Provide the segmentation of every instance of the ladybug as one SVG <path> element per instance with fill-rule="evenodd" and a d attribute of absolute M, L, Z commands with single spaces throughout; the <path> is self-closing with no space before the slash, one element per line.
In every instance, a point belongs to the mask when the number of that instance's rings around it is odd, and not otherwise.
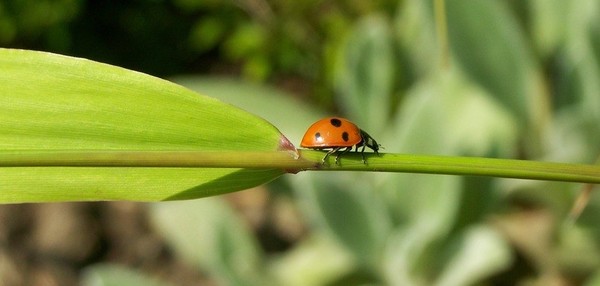
<path fill-rule="evenodd" d="M 320 120 L 312 124 L 308 129 L 303 137 L 300 145 L 302 147 L 320 150 L 326 149 L 330 149 L 322 160 L 323 164 L 330 155 L 339 151 L 335 159 L 336 166 L 338 164 L 338 160 L 341 155 L 352 150 L 353 147 L 356 146 L 356 153 L 361 146 L 362 148 L 361 153 L 362 157 L 362 161 L 366 164 L 364 153 L 365 147 L 369 147 L 378 155 L 379 145 L 368 133 L 362 130 L 356 125 L 347 119 L 339 117 L 329 117 Z"/>

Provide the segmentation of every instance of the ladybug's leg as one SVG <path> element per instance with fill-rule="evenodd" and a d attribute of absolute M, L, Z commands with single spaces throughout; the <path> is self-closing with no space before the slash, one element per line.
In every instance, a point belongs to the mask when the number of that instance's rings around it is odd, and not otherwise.
<path fill-rule="evenodd" d="M 339 158 L 341 155 L 346 153 L 352 150 L 352 145 L 351 147 L 347 147 L 336 155 L 335 162 L 336 165 L 339 165 Z M 336 151 L 343 149 L 345 147 L 338 147 Z"/>
<path fill-rule="evenodd" d="M 336 147 L 334 148 L 326 153 L 326 154 L 322 159 L 322 163 L 326 163 L 325 162 L 330 155 L 338 151 L 342 148 L 344 147 Z M 336 166 L 337 164 L 337 155 L 336 157 Z"/>
<path fill-rule="evenodd" d="M 367 164 L 364 153 L 366 145 L 363 144 L 362 147 L 361 151 L 362 161 L 363 164 Z M 359 146 L 357 144 L 356 148 L 356 152 L 358 152 L 358 150 Z"/>

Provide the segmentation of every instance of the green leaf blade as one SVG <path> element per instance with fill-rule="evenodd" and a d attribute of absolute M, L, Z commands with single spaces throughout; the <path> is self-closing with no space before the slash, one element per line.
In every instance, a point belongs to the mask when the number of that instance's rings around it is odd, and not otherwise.
<path fill-rule="evenodd" d="M 0 148 L 5 149 L 125 149 L 148 150 L 164 149 L 177 150 L 277 150 L 278 140 L 272 140 L 280 135 L 277 129 L 260 118 L 208 97 L 201 96 L 180 86 L 146 75 L 111 66 L 84 60 L 37 52 L 12 50 L 0 50 L 0 69 L 4 71 L 0 77 L 0 93 L 5 101 L 0 107 L 0 130 L 2 130 Z M 238 140 L 242 137 L 249 140 Z"/>
<path fill-rule="evenodd" d="M 284 148 L 294 149 L 274 126 L 262 119 L 218 100 L 200 95 L 181 86 L 144 74 L 87 60 L 34 51 L 0 49 L 0 135 L 0 151 L 61 150 L 113 150 L 152 151 L 156 150 L 177 151 L 274 151 Z M 280 169 L 198 168 L 101 168 L 20 167 L 16 168 L 0 168 L 0 202 L 25 202 L 107 200 L 155 201 L 169 199 L 186 199 L 215 195 L 251 187 L 267 182 L 284 173 Z"/>
<path fill-rule="evenodd" d="M 266 183 L 283 174 L 283 170 L 277 169 L 202 168 L 99 168 L 73 167 L 19 168 L 0 168 L 0 178 L 4 178 L 0 187 L 0 202 L 6 203 L 72 201 L 126 200 L 133 201 L 158 201 L 192 199 L 211 196 L 249 188 Z"/>

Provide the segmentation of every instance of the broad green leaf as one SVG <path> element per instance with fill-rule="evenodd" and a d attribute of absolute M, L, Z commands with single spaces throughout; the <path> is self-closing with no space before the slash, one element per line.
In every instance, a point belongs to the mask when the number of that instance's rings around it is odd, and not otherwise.
<path fill-rule="evenodd" d="M 539 54 L 543 57 L 549 57 L 563 44 L 565 39 L 567 11 L 568 11 L 569 2 L 565 1 L 532 0 L 534 1 L 527 1 L 530 6 L 531 20 L 531 36 Z"/>
<path fill-rule="evenodd" d="M 460 70 L 453 69 L 446 73 L 433 76 L 422 81 L 407 93 L 406 99 L 396 119 L 396 130 L 392 132 L 392 138 L 386 139 L 396 152 L 419 153 L 450 154 L 460 153 L 477 156 L 493 153 L 504 156 L 510 156 L 517 140 L 518 126 L 516 117 L 504 106 L 489 93 L 470 82 Z"/>
<path fill-rule="evenodd" d="M 436 250 L 445 239 L 456 222 L 463 192 L 460 177 L 452 176 L 412 175 L 399 174 L 386 181 L 383 187 L 389 208 L 395 220 L 402 223 L 397 229 L 397 234 L 388 239 L 388 245 L 384 252 L 386 254 L 385 265 L 389 279 L 393 281 L 392 285 L 430 285 L 427 283 L 414 284 L 418 281 L 425 282 L 432 271 L 432 266 L 438 258 Z"/>
<path fill-rule="evenodd" d="M 424 224 L 415 224 L 405 227 L 397 227 L 392 235 L 389 235 L 383 258 L 384 262 L 382 266 L 386 280 L 389 285 L 430 285 L 432 280 L 430 276 L 433 271 L 432 267 L 434 265 L 435 260 L 426 260 L 427 256 L 423 254 L 428 252 L 437 254 L 435 246 L 440 244 L 437 240 L 439 237 L 439 230 L 437 226 Z"/>
<path fill-rule="evenodd" d="M 581 97 L 581 112 L 590 114 L 596 118 L 600 118 L 600 84 L 598 80 L 600 76 L 600 52 L 598 52 L 598 40 L 600 37 L 600 29 L 599 20 L 600 6 L 598 2 L 593 0 L 580 0 L 569 2 L 566 30 L 567 39 L 565 48 L 567 56 L 574 68 L 576 84 Z"/>
<path fill-rule="evenodd" d="M 297 286 L 312 285 L 327 285 L 353 270 L 356 264 L 353 257 L 335 241 L 328 237 L 318 233 L 300 241 L 293 249 L 280 256 L 275 257 L 269 264 L 270 273 L 277 278 L 281 285 Z"/>
<path fill-rule="evenodd" d="M 501 234 L 489 227 L 481 226 L 474 226 L 466 230 L 456 243 L 451 245 L 453 251 L 445 269 L 434 285 L 441 286 L 468 285 L 474 285 L 486 278 L 508 267 L 512 261 L 511 251 L 507 242 L 505 242 Z"/>
<path fill-rule="evenodd" d="M 526 96 L 528 73 L 532 67 L 533 60 L 523 41 L 523 34 L 516 21 L 501 2 L 484 1 L 453 0 L 448 2 L 448 18 L 449 34 L 453 53 L 460 65 L 464 67 L 466 73 L 473 77 L 476 81 L 503 100 L 514 111 L 520 116 L 525 116 L 529 110 L 528 106 L 529 102 Z"/>
<path fill-rule="evenodd" d="M 207 198 L 202 200 L 174 202 L 166 202 L 153 205 L 150 213 L 152 222 L 179 256 L 190 263 L 208 271 L 214 279 L 221 282 L 225 285 L 265 285 L 261 275 L 262 255 L 256 242 L 249 231 L 240 219 L 220 198 Z"/>
<path fill-rule="evenodd" d="M 498 233 L 489 227 L 481 226 L 471 227 L 458 237 L 458 241 L 448 244 L 444 244 L 449 238 L 435 238 L 436 230 L 427 225 L 422 224 L 399 230 L 395 235 L 390 237 L 389 246 L 386 250 L 386 262 L 384 266 L 389 285 L 473 285 L 508 266 L 512 258 L 508 245 Z M 434 277 L 441 271 L 439 278 L 435 281 Z M 428 254 L 429 258 L 424 260 L 424 253 Z M 448 253 L 450 257 L 445 257 Z"/>
<path fill-rule="evenodd" d="M 538 65 L 525 41 L 525 35 L 515 19 L 502 1 L 485 1 L 453 0 L 447 2 L 449 35 L 452 53 L 455 58 L 455 63 L 460 66 L 469 77 L 473 79 L 507 107 L 525 125 L 521 132 L 527 132 L 528 147 L 531 147 L 532 156 L 536 155 L 541 134 L 549 118 L 549 102 L 548 95 L 542 85 L 541 76 Z"/>
<path fill-rule="evenodd" d="M 322 174 L 311 174 L 310 181 L 305 178 L 305 174 L 291 178 L 294 182 L 298 190 L 297 194 L 307 203 L 305 211 L 310 213 L 310 218 L 344 247 L 353 254 L 358 263 L 365 267 L 376 267 L 378 263 L 386 239 L 391 227 L 391 223 L 387 209 L 378 194 L 373 192 L 373 175 L 361 174 L 341 174 L 326 173 Z"/>
<path fill-rule="evenodd" d="M 398 15 L 395 19 L 394 25 L 399 44 L 408 55 L 406 59 L 409 63 L 411 69 L 415 71 L 417 75 L 427 75 L 438 70 L 440 58 L 439 48 L 436 37 L 432 3 L 435 1 L 410 0 L 400 2 L 398 6 Z"/>
<path fill-rule="evenodd" d="M 143 150 L 246 151 L 274 151 L 279 148 L 280 140 L 285 140 L 277 129 L 262 119 L 232 106 L 198 94 L 180 86 L 151 76 L 87 60 L 40 52 L 0 49 L 0 151 L 31 150 Z M 283 170 L 226 168 L 218 169 L 138 168 L 35 168 L 0 168 L 0 202 L 31 202 L 77 200 L 128 200 L 151 201 L 195 198 L 225 193 L 255 186 L 269 181 L 282 174 Z"/>
<path fill-rule="evenodd" d="M 393 37 L 390 25 L 382 15 L 376 15 L 363 18 L 351 33 L 345 45 L 340 53 L 340 63 L 336 73 L 336 89 L 339 94 L 338 100 L 349 116 L 362 128 L 374 132 L 383 129 L 389 118 L 390 109 L 388 103 L 393 92 L 395 66 L 397 61 L 393 48 Z"/>
<path fill-rule="evenodd" d="M 582 112 L 581 106 L 564 107 L 558 112 L 557 112 L 549 131 L 549 140 L 547 140 L 547 153 L 544 159 L 548 161 L 565 162 L 586 162 L 592 164 L 597 160 L 600 143 L 600 125 L 598 125 L 598 119 L 591 114 Z"/>
<path fill-rule="evenodd" d="M 600 75 L 600 55 L 598 41 L 600 34 L 599 16 L 600 8 L 597 1 L 579 0 L 575 1 L 538 1 L 544 4 L 535 5 L 545 8 L 539 12 L 553 11 L 552 15 L 546 16 L 546 22 L 554 22 L 562 28 L 558 30 L 550 28 L 553 33 L 558 33 L 562 36 L 557 44 L 557 50 L 555 54 L 551 54 L 554 65 L 552 65 L 553 75 L 549 83 L 553 89 L 553 104 L 557 110 L 572 105 L 576 105 L 580 108 L 579 112 L 598 118 L 600 114 L 600 102 L 597 95 L 600 90 L 600 84 L 597 79 Z M 543 27 L 548 30 L 548 25 Z"/>

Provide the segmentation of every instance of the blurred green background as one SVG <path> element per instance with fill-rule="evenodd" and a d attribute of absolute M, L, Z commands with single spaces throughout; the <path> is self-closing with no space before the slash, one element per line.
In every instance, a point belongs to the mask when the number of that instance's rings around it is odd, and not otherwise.
<path fill-rule="evenodd" d="M 92 59 L 170 79 L 208 96 L 216 97 L 267 119 L 297 144 L 307 127 L 322 116 L 334 114 L 350 118 L 378 140 L 388 152 L 478 156 L 594 164 L 600 153 L 600 3 L 596 0 L 545 0 L 503 1 L 499 0 L 397 1 L 149 0 L 145 1 L 9 0 L 0 2 L 0 46 L 47 51 Z M 120 202 L 0 206 L 0 285 L 268 285 L 600 285 L 600 194 L 592 193 L 590 203 L 576 223 L 567 222 L 568 211 L 583 185 L 568 183 L 434 175 L 318 172 L 289 175 L 261 187 L 224 196 L 191 201 L 150 204 Z M 436 31 L 435 6 L 445 2 L 449 54 Z"/>

